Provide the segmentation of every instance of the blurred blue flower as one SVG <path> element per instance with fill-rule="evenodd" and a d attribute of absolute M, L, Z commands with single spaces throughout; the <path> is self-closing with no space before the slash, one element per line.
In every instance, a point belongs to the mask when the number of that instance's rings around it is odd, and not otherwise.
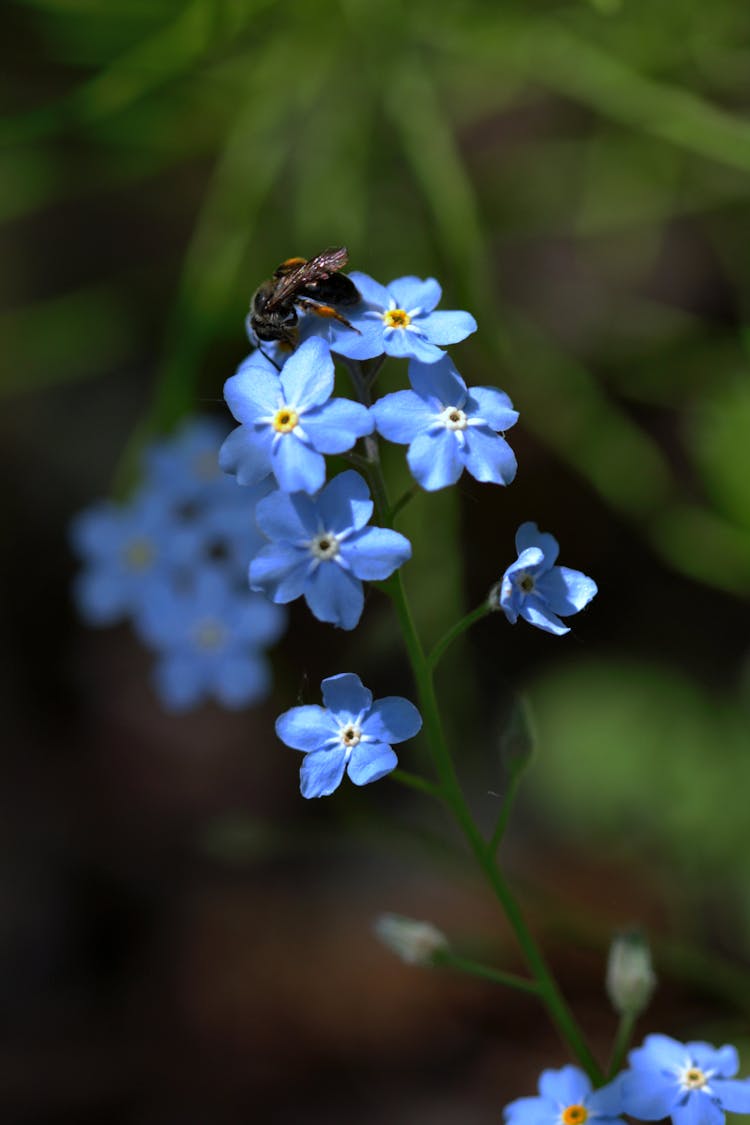
<path fill-rule="evenodd" d="M 542 1072 L 538 1083 L 539 1096 L 519 1098 L 505 1107 L 504 1116 L 507 1125 L 583 1125 L 587 1122 L 599 1122 L 603 1125 L 625 1125 L 619 1115 L 622 1111 L 621 1097 L 617 1081 L 594 1091 L 591 1082 L 582 1070 L 572 1065 L 567 1065 L 557 1070 L 549 1069 Z"/>
<path fill-rule="evenodd" d="M 262 354 L 254 353 L 224 385 L 225 398 L 234 417 L 242 424 L 230 434 L 220 453 L 220 465 L 226 472 L 234 474 L 240 484 L 255 484 L 271 471 L 283 491 L 315 493 L 323 486 L 326 472 L 324 454 L 342 453 L 350 449 L 358 438 L 372 432 L 374 425 L 366 407 L 348 399 L 331 397 L 334 385 L 334 367 L 328 345 L 317 336 L 304 341 L 288 359 L 279 373 Z"/>
<path fill-rule="evenodd" d="M 323 706 L 311 705 L 294 707 L 280 716 L 276 723 L 276 733 L 285 744 L 305 753 L 301 769 L 301 794 L 307 798 L 327 796 L 339 786 L 345 772 L 358 787 L 378 780 L 396 768 L 399 761 L 391 745 L 414 737 L 422 726 L 421 716 L 413 704 L 401 697 L 387 697 L 373 702 L 372 694 L 355 674 L 344 673 L 322 680 Z"/>
<path fill-rule="evenodd" d="M 160 655 L 154 674 L 155 688 L 166 708 L 177 711 L 187 710 L 212 697 L 228 708 L 240 708 L 257 702 L 268 694 L 271 686 L 271 673 L 263 651 L 279 638 L 285 628 L 285 612 L 261 596 L 237 587 L 224 568 L 208 566 L 197 572 L 191 586 L 180 588 L 167 582 L 154 583 L 146 594 L 139 620 L 140 634 Z"/>
<path fill-rule="evenodd" d="M 196 539 L 192 532 L 181 526 L 162 495 L 144 492 L 126 507 L 109 501 L 98 503 L 76 515 L 70 525 L 71 545 L 85 566 L 74 581 L 73 592 L 79 613 L 87 624 L 98 626 L 111 625 L 138 613 L 147 589 L 164 576 L 187 568 L 195 557 Z"/>
<path fill-rule="evenodd" d="M 433 364 L 444 356 L 443 346 L 459 342 L 477 329 L 475 318 L 465 311 L 434 311 L 442 296 L 440 284 L 433 278 L 425 280 L 411 276 L 396 279 L 385 288 L 366 274 L 354 271 L 349 276 L 362 294 L 362 303 L 346 313 L 352 328 L 348 328 L 335 321 L 312 317 L 310 330 L 324 337 L 334 352 L 355 360 L 365 360 L 384 354 L 401 358 L 413 358 Z"/>
<path fill-rule="evenodd" d="M 531 624 L 545 631 L 561 636 L 570 630 L 559 618 L 580 612 L 597 593 L 597 585 L 592 579 L 578 571 L 554 565 L 559 551 L 558 541 L 550 534 L 541 533 L 534 522 L 526 522 L 519 527 L 515 541 L 519 557 L 505 572 L 493 595 L 511 623 L 515 624 L 519 615 Z"/>
<path fill-rule="evenodd" d="M 150 445 L 143 453 L 144 476 L 143 488 L 159 494 L 189 515 L 188 506 L 207 502 L 214 504 L 219 496 L 233 494 L 237 490 L 221 470 L 218 461 L 218 451 L 226 435 L 227 427 L 222 421 L 209 417 L 190 417 L 182 421 L 175 432 Z"/>
<path fill-rule="evenodd" d="M 739 1067 L 737 1051 L 733 1046 L 725 1045 L 718 1049 L 705 1042 L 689 1042 L 684 1044 L 660 1033 L 646 1036 L 643 1046 L 632 1051 L 629 1056 L 630 1069 L 619 1077 L 624 1112 L 647 1121 L 671 1116 L 674 1125 L 724 1125 L 724 1111 L 750 1114 L 750 1079 L 734 1080 Z"/>
<path fill-rule="evenodd" d="M 303 595 L 312 612 L 319 620 L 332 623 L 346 629 L 353 629 L 359 621 L 364 603 L 362 580 L 384 580 L 411 556 L 411 545 L 405 537 L 393 530 L 366 526 L 374 508 L 365 480 L 355 471 L 347 471 L 331 480 L 315 499 L 301 492 L 290 495 L 278 491 L 259 502 L 256 511 L 258 526 L 270 541 L 251 562 L 249 570 L 250 587 L 264 592 L 276 603 L 287 603 Z"/>
<path fill-rule="evenodd" d="M 413 359 L 409 365 L 409 377 L 413 390 L 398 391 L 380 398 L 371 408 L 378 432 L 389 441 L 409 445 L 407 459 L 414 477 L 426 489 L 432 491 L 455 484 L 465 469 L 478 480 L 507 485 L 513 480 L 517 467 L 516 458 L 501 433 L 513 426 L 519 417 L 508 396 L 497 388 L 473 387 L 469 390 L 448 355 L 429 365 Z"/>

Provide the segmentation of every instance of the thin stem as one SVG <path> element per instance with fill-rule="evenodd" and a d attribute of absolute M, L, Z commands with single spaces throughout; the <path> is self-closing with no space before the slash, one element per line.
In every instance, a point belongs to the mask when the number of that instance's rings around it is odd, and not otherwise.
<path fill-rule="evenodd" d="M 442 657 L 453 642 L 474 624 L 491 612 L 492 608 L 488 602 L 484 602 L 469 613 L 450 628 L 436 644 L 431 651 L 427 659 L 429 670 L 434 671 Z"/>
<path fill-rule="evenodd" d="M 440 801 L 444 799 L 441 789 L 431 781 L 401 768 L 396 768 L 389 776 L 393 779 L 410 788 L 424 793 Z"/>
<path fill-rule="evenodd" d="M 389 522 L 395 521 L 396 516 L 400 513 L 419 491 L 419 487 L 414 483 L 408 488 L 394 504 L 389 513 Z"/>
<path fill-rule="evenodd" d="M 536 981 L 516 974 L 497 969 L 456 954 L 449 950 L 439 950 L 433 956 L 433 965 L 454 969 L 460 972 L 518 990 L 537 995 L 539 994 L 539 986 Z"/>
<path fill-rule="evenodd" d="M 631 1012 L 626 1012 L 621 1015 L 614 1041 L 610 1063 L 608 1068 L 607 1079 L 610 1080 L 618 1073 L 621 1068 L 631 1040 L 637 1019 L 637 1013 Z"/>
<path fill-rule="evenodd" d="M 516 763 L 512 768 L 508 782 L 508 786 L 502 800 L 501 807 L 494 830 L 487 844 L 487 852 L 489 856 L 494 857 L 504 836 L 523 772 L 523 763 Z"/>

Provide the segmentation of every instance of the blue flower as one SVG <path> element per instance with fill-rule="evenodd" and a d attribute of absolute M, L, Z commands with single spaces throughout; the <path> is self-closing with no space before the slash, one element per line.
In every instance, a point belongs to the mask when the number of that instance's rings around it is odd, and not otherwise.
<path fill-rule="evenodd" d="M 550 534 L 541 533 L 534 522 L 526 522 L 519 527 L 515 541 L 519 557 L 505 572 L 499 586 L 495 588 L 495 595 L 509 622 L 515 624 L 519 615 L 531 624 L 545 631 L 561 636 L 570 630 L 559 618 L 580 612 L 597 593 L 597 585 L 592 579 L 578 571 L 554 565 L 559 551 L 557 540 Z"/>
<path fill-rule="evenodd" d="M 270 541 L 251 562 L 249 572 L 250 587 L 264 592 L 276 603 L 287 603 L 303 595 L 312 612 L 319 620 L 332 623 L 346 629 L 353 629 L 359 621 L 364 603 L 362 580 L 384 580 L 411 556 L 411 545 L 405 537 L 393 530 L 366 526 L 374 508 L 365 480 L 355 471 L 347 471 L 332 479 L 316 499 L 299 492 L 289 495 L 277 492 L 259 502 L 256 511 L 257 525 Z"/>
<path fill-rule="evenodd" d="M 540 1076 L 538 1097 L 523 1097 L 512 1102 L 504 1109 L 504 1117 L 507 1125 L 583 1125 L 587 1122 L 600 1122 L 604 1125 L 624 1125 L 619 1115 L 622 1111 L 621 1098 L 617 1081 L 594 1091 L 591 1082 L 582 1070 L 572 1065 L 567 1065 L 558 1070 L 545 1070 Z"/>
<path fill-rule="evenodd" d="M 217 419 L 206 417 L 190 417 L 185 419 L 174 434 L 152 444 L 144 451 L 143 460 L 145 473 L 144 488 L 160 495 L 185 511 L 188 506 L 206 503 L 215 504 L 217 497 L 228 496 L 236 490 L 219 468 L 218 452 L 227 432 L 227 426 Z"/>
<path fill-rule="evenodd" d="M 475 318 L 465 311 L 434 311 L 441 298 L 441 287 L 435 279 L 422 279 L 411 276 L 399 278 L 384 287 L 365 274 L 354 271 L 349 276 L 362 294 L 362 303 L 345 313 L 353 328 L 348 328 L 335 321 L 312 316 L 309 330 L 325 337 L 334 352 L 355 360 L 366 360 L 383 354 L 418 359 L 425 363 L 435 363 L 443 357 L 443 346 L 459 342 L 477 329 Z"/>
<path fill-rule="evenodd" d="M 285 744 L 305 753 L 301 769 L 301 794 L 307 798 L 328 796 L 340 785 L 345 771 L 358 787 L 378 780 L 396 768 L 398 760 L 391 745 L 416 736 L 423 722 L 416 707 L 402 697 L 387 697 L 373 702 L 372 694 L 355 674 L 343 673 L 323 680 L 321 686 L 325 707 L 313 705 L 295 707 L 281 715 L 276 722 L 276 733 Z"/>
<path fill-rule="evenodd" d="M 226 472 L 234 474 L 240 484 L 255 484 L 269 473 L 273 473 L 281 489 L 287 492 L 316 492 L 323 486 L 326 472 L 324 454 L 337 454 L 349 450 L 359 438 L 372 432 L 374 424 L 365 406 L 347 399 L 330 397 L 334 386 L 334 367 L 328 345 L 317 336 L 304 341 L 288 359 L 280 372 L 260 353 L 253 353 L 225 384 L 224 394 L 231 411 L 241 425 L 230 434 L 220 452 L 220 465 Z"/>
<path fill-rule="evenodd" d="M 228 708 L 240 708 L 256 702 L 268 695 L 271 684 L 270 669 L 262 651 L 279 638 L 285 626 L 285 612 L 264 598 L 244 589 L 238 590 L 224 567 L 206 567 L 196 573 L 193 583 L 184 588 L 165 582 L 153 585 L 147 593 L 139 619 L 140 635 L 161 655 L 154 674 L 156 689 L 164 705 L 172 711 L 188 710 L 211 696 Z"/>
<path fill-rule="evenodd" d="M 724 1111 L 750 1114 L 750 1080 L 734 1080 L 739 1064 L 736 1048 L 727 1044 L 718 1049 L 705 1042 L 689 1042 L 684 1044 L 664 1035 L 654 1034 L 646 1037 L 643 1046 L 632 1051 L 629 1056 L 630 1069 L 620 1076 L 619 1082 L 623 1101 L 623 1111 L 643 1120 L 655 1120 L 670 1116 L 675 1125 L 724 1125 Z"/>
<path fill-rule="evenodd" d="M 80 614 L 87 624 L 101 626 L 114 624 L 129 616 L 137 616 L 148 588 L 165 576 L 188 567 L 195 557 L 196 537 L 177 520 L 163 496 L 149 492 L 140 493 L 128 506 L 119 506 L 113 502 L 98 503 L 78 514 L 71 523 L 70 536 L 73 548 L 85 564 L 74 583 L 73 593 Z"/>
<path fill-rule="evenodd" d="M 505 392 L 489 387 L 472 387 L 470 391 L 447 355 L 435 363 L 429 365 L 413 359 L 409 365 L 409 378 L 413 389 L 388 394 L 376 402 L 371 409 L 378 432 L 389 441 L 409 445 L 407 459 L 413 475 L 424 488 L 431 491 L 454 485 L 465 469 L 478 480 L 508 485 L 514 478 L 517 467 L 516 458 L 501 433 L 513 426 L 519 417 Z"/>

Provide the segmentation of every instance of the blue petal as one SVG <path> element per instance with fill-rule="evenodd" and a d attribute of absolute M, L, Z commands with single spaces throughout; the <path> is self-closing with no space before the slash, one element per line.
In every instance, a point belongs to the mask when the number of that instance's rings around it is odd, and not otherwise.
<path fill-rule="evenodd" d="M 582 1070 L 572 1065 L 567 1065 L 557 1070 L 549 1069 L 542 1072 L 539 1082 L 539 1092 L 542 1097 L 563 1106 L 583 1104 L 591 1090 L 591 1082 Z"/>
<path fill-rule="evenodd" d="M 352 750 L 347 769 L 348 775 L 354 784 L 361 786 L 379 780 L 398 766 L 397 756 L 389 745 L 360 743 Z"/>
<path fill-rule="evenodd" d="M 110 570 L 102 568 L 87 571 L 77 576 L 73 584 L 73 594 L 78 612 L 87 624 L 95 626 L 108 626 L 116 623 L 126 616 L 131 607 L 128 592 L 124 587 L 121 578 Z"/>
<path fill-rule="evenodd" d="M 418 333 L 400 328 L 383 334 L 383 347 L 386 354 L 396 358 L 413 358 L 418 359 L 427 364 L 434 363 L 443 358 L 445 354 L 442 350 L 430 343 Z"/>
<path fill-rule="evenodd" d="M 274 413 L 283 400 L 282 391 L 279 375 L 274 372 L 258 367 L 253 367 L 229 378 L 224 385 L 224 397 L 231 412 L 238 422 L 248 425 L 253 425 L 257 419 Z"/>
<path fill-rule="evenodd" d="M 739 1068 L 739 1058 L 736 1048 L 731 1045 L 725 1045 L 718 1049 L 709 1043 L 698 1041 L 691 1041 L 686 1044 L 687 1050 L 695 1064 L 704 1070 L 715 1070 L 722 1076 L 726 1078 L 734 1077 Z"/>
<path fill-rule="evenodd" d="M 322 748 L 338 737 L 338 729 L 335 721 L 326 709 L 317 705 L 306 705 L 292 708 L 278 717 L 275 726 L 276 733 L 280 740 L 290 747 L 308 753 Z"/>
<path fill-rule="evenodd" d="M 476 319 L 466 311 L 440 311 L 431 313 L 424 318 L 419 317 L 416 322 L 420 329 L 431 343 L 438 345 L 448 345 L 461 341 L 477 329 Z"/>
<path fill-rule="evenodd" d="M 342 722 L 352 721 L 358 718 L 362 712 L 369 710 L 373 699 L 372 694 L 362 683 L 360 677 L 352 673 L 342 673 L 323 680 L 321 686 L 323 698 L 326 707 Z"/>
<path fill-rule="evenodd" d="M 358 289 L 363 301 L 385 310 L 389 306 L 390 296 L 388 290 L 368 275 L 358 271 L 353 271 L 348 276 Z"/>
<path fill-rule="evenodd" d="M 255 647 L 265 647 L 275 642 L 283 633 L 287 620 L 285 612 L 261 595 L 248 594 L 236 601 L 231 616 L 233 631 L 236 637 Z"/>
<path fill-rule="evenodd" d="M 356 331 L 340 325 L 333 321 L 329 322 L 328 336 L 332 352 L 359 361 L 367 360 L 383 354 L 383 325 L 380 319 L 375 320 L 365 316 L 364 311 L 351 313 L 346 317 Z"/>
<path fill-rule="evenodd" d="M 341 543 L 341 554 L 356 578 L 369 581 L 380 581 L 388 577 L 400 566 L 411 557 L 411 545 L 408 539 L 394 530 L 375 527 L 369 527 Z"/>
<path fill-rule="evenodd" d="M 643 1120 L 658 1120 L 669 1115 L 681 1095 L 676 1077 L 664 1075 L 660 1070 L 644 1069 L 626 1071 L 621 1080 L 620 1090 L 622 1097 L 622 1107 L 624 1112 Z"/>
<path fill-rule="evenodd" d="M 282 490 L 289 493 L 300 492 L 315 493 L 322 487 L 325 481 L 326 468 L 324 456 L 307 445 L 292 431 L 281 436 L 280 440 L 274 443 L 271 450 L 271 468 Z"/>
<path fill-rule="evenodd" d="M 551 1103 L 546 1099 L 539 1097 L 524 1097 L 515 1100 L 505 1107 L 503 1114 L 508 1125 L 559 1125 L 559 1111 L 557 1105 Z"/>
<path fill-rule="evenodd" d="M 422 727 L 422 718 L 417 708 L 409 701 L 401 697 L 385 697 L 375 702 L 362 725 L 362 732 L 382 743 L 397 743 L 414 737 Z"/>
<path fill-rule="evenodd" d="M 469 399 L 466 408 L 467 414 L 480 416 L 495 431 L 503 432 L 512 427 L 518 421 L 519 413 L 513 409 L 512 403 L 508 395 L 504 392 L 492 387 L 471 387 L 469 391 Z"/>
<path fill-rule="evenodd" d="M 563 635 L 571 631 L 538 597 L 531 595 L 525 598 L 519 609 L 520 616 L 528 622 L 541 630 L 557 635 Z"/>
<path fill-rule="evenodd" d="M 315 503 L 303 492 L 292 496 L 280 491 L 276 490 L 258 502 L 255 515 L 258 527 L 270 540 L 286 540 L 294 543 L 307 541 L 318 532 L 318 518 Z"/>
<path fill-rule="evenodd" d="M 404 276 L 389 283 L 388 292 L 395 302 L 397 307 L 408 311 L 418 308 L 429 314 L 440 301 L 443 291 L 435 278 L 421 279 L 414 276 Z"/>
<path fill-rule="evenodd" d="M 423 430 L 427 429 L 434 419 L 435 411 L 420 396 L 409 390 L 404 390 L 385 395 L 372 406 L 371 410 L 378 432 L 387 440 L 395 443 L 408 444 Z"/>
<path fill-rule="evenodd" d="M 336 533 L 342 533 L 350 529 L 358 530 L 366 525 L 371 516 L 374 507 L 366 481 L 360 474 L 352 470 L 348 470 L 331 479 L 317 500 L 318 510 L 326 530 Z"/>
<path fill-rule="evenodd" d="M 345 751 L 341 748 L 331 749 L 307 754 L 302 764 L 300 774 L 300 787 L 303 798 L 323 797 L 331 794 L 339 785 L 343 777 L 346 761 Z"/>
<path fill-rule="evenodd" d="M 581 572 L 564 567 L 555 566 L 549 571 L 541 575 L 537 581 L 537 592 L 546 601 L 553 612 L 563 616 L 573 614 L 583 609 L 597 593 L 597 584 Z"/>
<path fill-rule="evenodd" d="M 213 679 L 213 696 L 228 709 L 239 709 L 254 704 L 267 696 L 271 688 L 272 680 L 268 663 L 265 659 L 258 655 L 249 653 L 245 654 L 235 653 L 217 662 Z"/>
<path fill-rule="evenodd" d="M 646 1036 L 642 1046 L 633 1050 L 629 1054 L 628 1059 L 630 1066 L 638 1069 L 643 1068 L 673 1069 L 682 1067 L 690 1057 L 687 1046 L 671 1037 L 656 1033 Z"/>
<path fill-rule="evenodd" d="M 374 426 L 374 420 L 366 406 L 344 398 L 336 398 L 331 400 L 319 409 L 306 415 L 303 421 L 303 426 L 315 449 L 324 454 L 333 454 L 345 452 L 353 446 L 358 438 L 372 433 Z"/>
<path fill-rule="evenodd" d="M 319 337 L 311 337 L 301 344 L 288 360 L 281 373 L 280 378 L 286 404 L 291 406 L 301 413 L 321 405 L 329 399 L 333 391 L 334 381 L 334 367 L 328 344 Z"/>
<path fill-rule="evenodd" d="M 98 503 L 79 513 L 72 520 L 69 527 L 69 535 L 72 548 L 79 556 L 98 558 L 117 550 L 121 542 L 123 517 L 122 512 L 114 503 L 105 501 Z"/>
<path fill-rule="evenodd" d="M 710 1096 L 701 1090 L 691 1091 L 684 1103 L 675 1105 L 672 1110 L 671 1114 L 674 1125 L 724 1125 L 725 1118 L 722 1110 Z"/>
<path fill-rule="evenodd" d="M 586 1105 L 592 1115 L 601 1116 L 611 1118 L 617 1118 L 623 1111 L 623 1096 L 621 1086 L 622 1074 L 605 1086 L 594 1091 L 588 1096 Z"/>
<path fill-rule="evenodd" d="M 162 658 L 156 665 L 153 671 L 154 686 L 162 704 L 168 710 L 178 712 L 187 710 L 197 705 L 205 698 L 207 685 L 204 680 L 201 665 L 186 654 L 180 653 L 174 655 L 170 654 Z"/>
<path fill-rule="evenodd" d="M 502 485 L 509 485 L 516 475 L 517 463 L 514 452 L 501 435 L 475 427 L 466 431 L 466 437 L 463 453 L 463 459 L 468 470 L 480 482 L 490 482 Z"/>
<path fill-rule="evenodd" d="M 715 1092 L 723 1109 L 735 1113 L 750 1114 L 750 1079 L 741 1080 L 717 1078 L 712 1078 L 710 1082 L 711 1089 Z"/>
<path fill-rule="evenodd" d="M 435 491 L 455 484 L 463 471 L 464 466 L 460 454 L 458 441 L 455 434 L 444 427 L 429 434 L 425 433 L 418 435 L 410 445 L 407 455 L 407 459 L 411 472 L 420 485 L 428 491 Z"/>
<path fill-rule="evenodd" d="M 276 604 L 285 604 L 301 596 L 304 592 L 310 568 L 310 559 L 309 555 L 282 544 L 270 544 L 261 550 L 251 562 L 249 568 L 249 583 L 252 589 L 261 591 Z"/>
<path fill-rule="evenodd" d="M 440 410 L 449 405 L 464 408 L 468 397 L 466 384 L 455 367 L 450 357 L 442 352 L 438 362 L 425 363 L 412 359 L 409 365 L 409 379 L 415 391 L 425 399 L 434 401 Z"/>
<path fill-rule="evenodd" d="M 361 582 L 344 570 L 335 562 L 327 561 L 320 564 L 309 577 L 305 585 L 304 596 L 311 611 L 319 620 L 333 624 L 347 630 L 353 629 L 360 620 L 364 604 L 364 595 Z"/>
<path fill-rule="evenodd" d="M 535 522 L 528 521 L 519 526 L 515 539 L 516 548 L 519 554 L 530 547 L 537 547 L 542 551 L 546 569 L 550 568 L 554 563 L 559 553 L 559 545 L 555 537 L 548 533 L 541 533 Z"/>
<path fill-rule="evenodd" d="M 219 466 L 224 472 L 235 476 L 238 484 L 245 486 L 257 484 L 270 473 L 270 456 L 272 441 L 272 432 L 268 426 L 259 431 L 241 425 L 232 431 L 219 449 Z"/>

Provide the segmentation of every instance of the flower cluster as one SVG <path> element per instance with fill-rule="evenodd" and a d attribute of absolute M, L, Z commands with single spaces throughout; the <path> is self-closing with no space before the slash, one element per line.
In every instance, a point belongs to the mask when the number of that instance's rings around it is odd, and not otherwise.
<path fill-rule="evenodd" d="M 629 1053 L 629 1068 L 603 1087 L 593 1091 L 590 1079 L 579 1069 L 571 1065 L 543 1072 L 539 1081 L 539 1096 L 518 1098 L 504 1109 L 506 1125 L 583 1125 L 591 1119 L 606 1125 L 622 1125 L 622 1113 L 642 1121 L 655 1121 L 670 1116 L 674 1125 L 724 1125 L 726 1112 L 750 1114 L 750 1079 L 735 1079 L 739 1066 L 736 1048 L 727 1044 L 718 1049 L 703 1041 L 683 1043 L 662 1034 L 648 1035 L 642 1046 Z"/>
<path fill-rule="evenodd" d="M 262 481 L 250 489 L 241 489 L 218 468 L 218 450 L 225 431 L 221 425 L 210 419 L 187 420 L 176 434 L 144 451 L 142 484 L 127 504 L 99 503 L 77 515 L 71 526 L 71 541 L 84 566 L 73 585 L 78 611 L 88 624 L 102 626 L 130 620 L 139 638 L 158 654 L 153 679 L 160 699 L 169 710 L 187 710 L 210 696 L 229 708 L 247 707 L 267 696 L 272 681 L 265 650 L 279 638 L 285 626 L 284 612 L 261 595 L 248 590 L 245 577 L 248 561 L 263 542 L 254 522 L 254 506 L 272 490 L 271 481 Z"/>

